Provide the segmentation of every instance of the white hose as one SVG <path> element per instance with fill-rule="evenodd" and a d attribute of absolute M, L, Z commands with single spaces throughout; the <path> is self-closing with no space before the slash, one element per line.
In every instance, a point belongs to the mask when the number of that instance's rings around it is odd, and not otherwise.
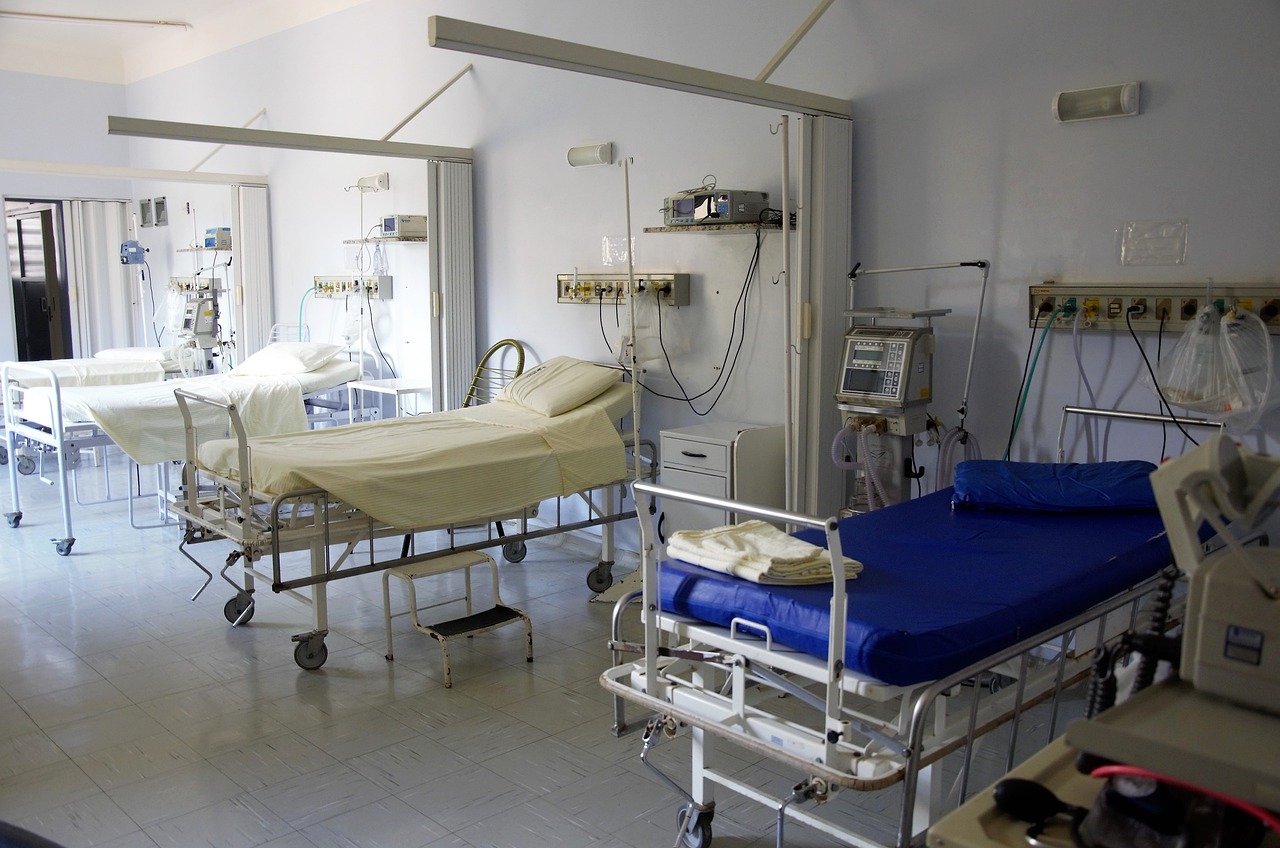
<path fill-rule="evenodd" d="M 863 462 L 863 470 L 867 480 L 868 510 L 877 509 L 873 498 L 879 498 L 881 508 L 890 504 L 885 492 L 884 486 L 879 476 L 879 470 L 876 465 L 871 459 L 868 434 L 874 430 L 873 426 L 868 425 L 858 430 L 859 449 Z"/>
<path fill-rule="evenodd" d="M 981 448 L 975 435 L 959 427 L 950 429 L 943 438 L 939 446 L 938 461 L 935 483 L 935 491 L 940 490 L 951 484 L 954 467 L 952 456 L 956 443 L 962 443 L 964 447 L 964 459 L 981 459 Z"/>

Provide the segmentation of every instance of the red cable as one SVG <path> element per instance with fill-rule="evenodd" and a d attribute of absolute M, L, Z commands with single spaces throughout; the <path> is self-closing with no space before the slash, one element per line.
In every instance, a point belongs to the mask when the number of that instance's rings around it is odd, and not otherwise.
<path fill-rule="evenodd" d="M 1145 777 L 1205 795 L 1235 807 L 1257 818 L 1265 825 L 1274 831 L 1280 832 L 1280 818 L 1266 810 L 1248 802 L 1137 767 L 1117 764 L 1101 766 L 1091 772 L 1092 777 L 1107 777 L 1115 775 L 1123 775 Z"/>

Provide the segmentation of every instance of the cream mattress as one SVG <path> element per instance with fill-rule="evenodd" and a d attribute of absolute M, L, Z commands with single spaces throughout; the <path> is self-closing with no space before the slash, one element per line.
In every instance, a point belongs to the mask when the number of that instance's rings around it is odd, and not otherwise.
<path fill-rule="evenodd" d="M 47 368 L 57 376 L 61 387 L 125 385 L 163 381 L 165 375 L 164 364 L 156 361 L 85 359 L 65 359 L 11 364 L 20 366 L 25 364 Z M 45 374 L 18 369 L 9 373 L 22 386 L 48 386 L 51 382 Z"/>
<path fill-rule="evenodd" d="M 510 402 L 498 401 L 462 410 L 250 439 L 253 489 L 273 495 L 317 486 L 382 522 L 400 528 L 436 526 L 508 514 L 544 500 L 624 479 L 627 472 L 622 440 L 613 423 L 630 409 L 630 387 L 621 383 L 579 408 L 550 418 Z M 236 441 L 218 440 L 200 446 L 200 465 L 224 478 L 238 479 Z"/>
<path fill-rule="evenodd" d="M 357 364 L 342 360 L 332 361 L 314 371 L 293 375 L 269 377 L 220 374 L 120 387 L 72 387 L 61 390 L 63 423 L 97 425 L 127 454 L 142 465 L 183 459 L 185 455 L 185 431 L 174 390 L 180 387 L 222 403 L 235 403 L 249 435 L 265 435 L 303 430 L 308 426 L 302 397 L 309 393 L 337 387 L 360 374 Z M 190 404 L 198 442 L 230 436 L 226 412 L 215 407 L 194 403 Z M 25 392 L 22 415 L 23 419 L 52 427 L 52 389 L 36 388 Z"/>

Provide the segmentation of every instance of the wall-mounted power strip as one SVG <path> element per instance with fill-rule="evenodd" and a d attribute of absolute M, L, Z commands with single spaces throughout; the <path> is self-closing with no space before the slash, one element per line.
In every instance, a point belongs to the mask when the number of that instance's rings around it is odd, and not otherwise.
<path fill-rule="evenodd" d="M 372 300 L 388 300 L 392 298 L 393 288 L 391 275 L 375 276 L 360 276 L 347 274 L 319 276 L 313 277 L 313 293 L 316 298 L 332 298 L 366 294 Z"/>
<path fill-rule="evenodd" d="M 561 303 L 607 304 L 624 301 L 629 279 L 627 274 L 576 274 L 557 274 L 557 300 Z M 649 274 L 634 273 L 636 291 L 643 295 L 657 294 L 663 304 L 676 307 L 690 305 L 690 275 L 683 273 Z"/>
<path fill-rule="evenodd" d="M 1128 332 L 1127 314 L 1134 331 L 1180 333 L 1206 304 L 1210 303 L 1221 313 L 1232 306 L 1252 312 L 1261 318 L 1272 335 L 1280 335 L 1280 287 L 1265 285 L 1215 285 L 1207 298 L 1205 284 L 1074 285 L 1048 282 L 1029 287 L 1028 308 L 1028 326 L 1041 328 L 1057 308 L 1053 328 L 1071 329 L 1080 313 L 1082 326 L 1090 330 Z"/>

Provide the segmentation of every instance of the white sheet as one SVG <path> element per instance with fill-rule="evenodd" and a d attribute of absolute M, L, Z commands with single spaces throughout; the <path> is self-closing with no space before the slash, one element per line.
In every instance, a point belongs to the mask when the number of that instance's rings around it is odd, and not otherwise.
<path fill-rule="evenodd" d="M 667 544 L 667 553 L 690 563 L 762 584 L 797 585 L 832 582 L 833 576 L 830 554 L 826 549 L 795 538 L 761 520 L 750 521 L 703 530 L 673 532 Z M 862 569 L 862 564 L 843 556 L 846 579 L 856 577 Z"/>
<path fill-rule="evenodd" d="M 165 374 L 164 365 L 158 361 L 87 359 L 65 359 L 23 363 L 10 363 L 17 366 L 29 365 L 47 368 L 55 374 L 61 387 L 127 385 L 163 381 Z M 45 375 L 19 369 L 11 371 L 11 376 L 24 386 L 49 386 L 51 381 Z"/>
<path fill-rule="evenodd" d="M 123 387 L 73 387 L 61 391 L 64 423 L 97 424 L 126 453 L 141 465 L 183 459 L 185 455 L 185 431 L 174 390 L 180 387 L 224 403 L 236 403 L 247 432 L 256 436 L 304 430 L 307 425 L 303 394 L 335 387 L 359 375 L 358 365 L 344 360 L 332 361 L 312 373 L 274 377 L 256 377 L 219 374 Z M 198 441 L 230 436 L 225 411 L 208 405 L 190 404 Z M 51 427 L 52 389 L 38 388 L 26 392 L 22 417 Z"/>
<path fill-rule="evenodd" d="M 406 528 L 436 526 L 507 514 L 548 499 L 620 480 L 626 476 L 625 452 L 612 420 L 629 408 L 630 387 L 620 384 L 577 409 L 551 418 L 501 400 L 469 409 L 251 439 L 252 485 L 258 491 L 276 494 L 318 486 L 388 525 Z M 221 476 L 236 479 L 237 445 L 233 439 L 203 443 L 199 453 L 201 465 Z"/>

